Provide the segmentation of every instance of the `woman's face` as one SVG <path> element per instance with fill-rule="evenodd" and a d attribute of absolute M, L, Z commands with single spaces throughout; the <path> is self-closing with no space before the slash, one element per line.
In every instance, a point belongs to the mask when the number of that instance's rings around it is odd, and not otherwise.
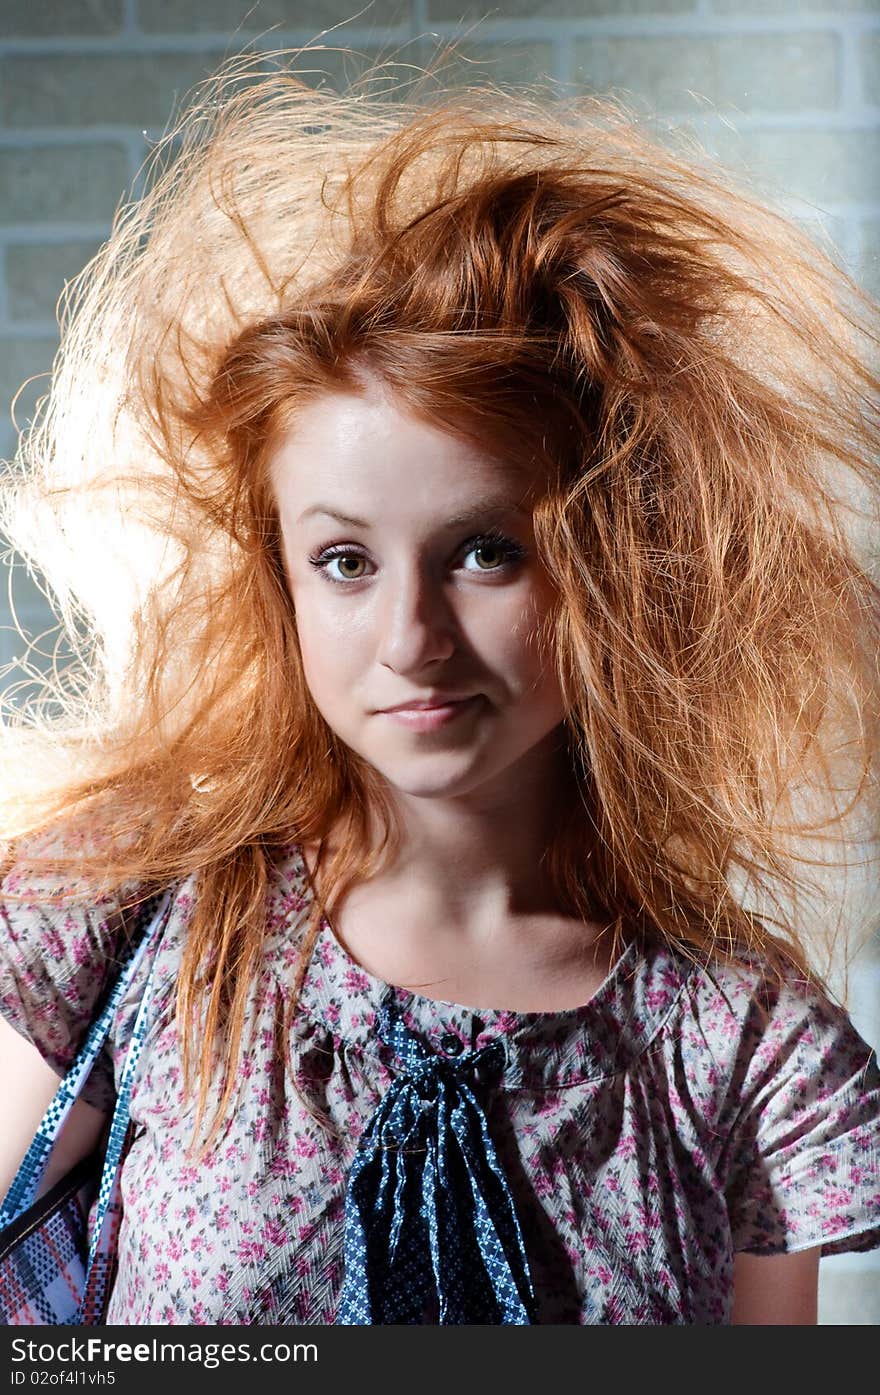
<path fill-rule="evenodd" d="M 368 396 L 332 394 L 302 410 L 272 458 L 271 473 L 280 514 L 285 562 L 306 678 L 315 703 L 332 730 L 401 793 L 421 797 L 463 796 L 482 788 L 500 795 L 522 793 L 521 778 L 536 764 L 548 760 L 565 710 L 553 665 L 539 647 L 538 630 L 552 603 L 552 587 L 536 556 L 531 517 L 522 478 L 473 447 L 401 411 L 391 400 L 374 391 Z M 388 712 L 401 704 L 434 704 L 434 710 Z"/>

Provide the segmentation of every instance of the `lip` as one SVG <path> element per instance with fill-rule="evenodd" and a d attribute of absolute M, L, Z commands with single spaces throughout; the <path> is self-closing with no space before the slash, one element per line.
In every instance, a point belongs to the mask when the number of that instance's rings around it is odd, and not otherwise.
<path fill-rule="evenodd" d="M 401 711 L 414 711 L 431 710 L 454 705 L 468 701 L 475 695 L 465 695 L 445 694 L 439 693 L 430 697 L 403 702 L 392 707 L 379 710 L 385 713 L 391 713 Z"/>
<path fill-rule="evenodd" d="M 422 732 L 434 730 L 454 720 L 473 708 L 479 701 L 479 694 L 463 699 L 450 700 L 440 703 L 420 703 L 400 706 L 382 711 L 379 715 L 384 715 L 414 731 Z"/>

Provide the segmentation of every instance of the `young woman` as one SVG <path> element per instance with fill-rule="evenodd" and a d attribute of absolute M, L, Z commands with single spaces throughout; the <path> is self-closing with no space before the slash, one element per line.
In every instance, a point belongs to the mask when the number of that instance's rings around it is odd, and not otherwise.
<path fill-rule="evenodd" d="M 171 887 L 169 921 L 115 1019 L 111 1048 L 75 1109 L 54 1174 L 100 1141 L 151 957 L 155 960 L 150 1024 L 132 1100 L 133 1141 L 122 1166 L 123 1215 L 108 1320 L 121 1323 L 813 1323 L 819 1255 L 880 1243 L 877 1069 L 871 1053 L 813 971 L 798 909 L 810 887 L 808 832 L 852 838 L 853 815 L 875 817 L 877 591 L 860 550 L 857 506 L 876 501 L 876 415 L 866 302 L 801 235 L 709 173 L 662 150 L 598 103 L 556 107 L 486 92 L 421 105 L 315 93 L 287 77 L 237 72 L 185 118 L 169 169 L 125 216 L 79 288 L 44 414 L 6 491 L 6 527 L 47 578 L 79 659 L 57 678 L 54 705 L 7 724 L 2 815 L 7 847 L 0 979 L 7 1186 L 56 1084 L 80 1043 L 148 896 Z"/>

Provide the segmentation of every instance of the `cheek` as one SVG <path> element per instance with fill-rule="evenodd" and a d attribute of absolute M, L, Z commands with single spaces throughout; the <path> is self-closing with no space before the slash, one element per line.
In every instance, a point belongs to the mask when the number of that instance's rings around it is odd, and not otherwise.
<path fill-rule="evenodd" d="M 293 590 L 293 598 L 299 648 L 306 681 L 313 696 L 326 717 L 328 706 L 337 710 L 351 693 L 364 665 L 364 643 L 356 628 L 343 622 L 345 617 L 341 607 L 326 603 L 326 599 L 308 589 L 304 591 Z"/>
<path fill-rule="evenodd" d="M 518 671 L 532 678 L 538 673 L 548 669 L 552 672 L 552 631 L 549 620 L 550 610 L 543 595 L 536 594 L 512 614 L 508 625 L 500 628 L 500 651 L 510 671 Z"/>
<path fill-rule="evenodd" d="M 310 688 L 314 693 L 333 676 L 334 661 L 338 662 L 340 655 L 339 646 L 335 645 L 322 618 L 320 608 L 310 603 L 309 595 L 294 588 L 291 593 L 299 647 L 304 672 Z"/>
<path fill-rule="evenodd" d="M 298 631 L 301 659 L 306 682 L 313 696 L 320 701 L 324 693 L 332 688 L 335 677 L 332 662 L 333 647 L 314 641 L 307 627 L 300 627 Z"/>
<path fill-rule="evenodd" d="M 525 699 L 536 720 L 540 722 L 562 720 L 565 714 L 565 706 L 556 667 L 552 599 L 539 593 L 510 626 L 504 643 L 506 669 L 521 698 Z"/>

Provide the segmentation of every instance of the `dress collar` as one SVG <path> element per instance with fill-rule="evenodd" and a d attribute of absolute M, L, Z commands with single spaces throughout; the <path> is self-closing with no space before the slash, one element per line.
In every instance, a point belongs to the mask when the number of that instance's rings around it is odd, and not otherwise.
<path fill-rule="evenodd" d="M 359 966 L 337 939 L 325 917 L 322 923 L 301 991 L 299 1009 L 325 1025 L 337 1040 L 388 1063 L 387 1050 L 377 1038 L 379 1014 L 391 1008 L 431 1050 L 450 1057 L 479 1049 L 500 1038 L 506 1052 L 502 1083 L 510 1088 L 558 1089 L 623 1072 L 643 1053 L 671 1015 L 695 966 L 685 955 L 659 943 L 630 941 L 593 997 L 585 1005 L 562 1011 L 520 1013 L 501 1009 L 476 1008 L 430 998 L 384 982 Z M 293 844 L 278 861 L 272 884 L 266 955 L 284 996 L 291 992 L 298 944 L 305 933 L 314 897 L 300 848 Z"/>

